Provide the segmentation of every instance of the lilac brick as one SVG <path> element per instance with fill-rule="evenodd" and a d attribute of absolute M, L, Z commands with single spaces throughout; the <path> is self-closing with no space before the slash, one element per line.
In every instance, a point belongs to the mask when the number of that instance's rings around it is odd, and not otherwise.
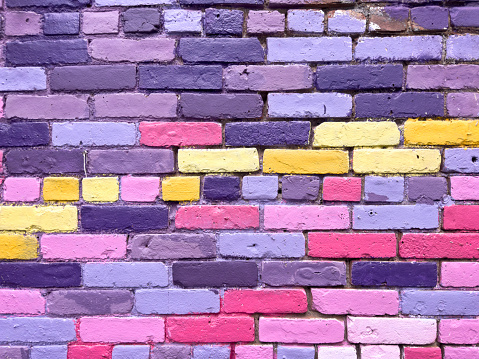
<path fill-rule="evenodd" d="M 83 267 L 83 282 L 85 287 L 126 287 L 130 288 L 139 287 L 164 287 L 168 285 L 168 269 L 165 264 L 157 262 L 103 262 L 101 263 L 86 263 Z"/>
<path fill-rule="evenodd" d="M 353 10 L 336 10 L 328 13 L 328 31 L 330 32 L 342 34 L 356 34 L 365 32 L 366 28 L 366 16 L 359 11 Z"/>
<path fill-rule="evenodd" d="M 218 292 L 206 289 L 192 289 L 188 290 L 182 289 L 149 289 L 145 290 L 136 290 L 135 297 L 136 302 L 135 307 L 138 312 L 142 314 L 173 314 L 177 315 L 201 313 L 219 313 L 220 309 L 220 296 Z"/>
<path fill-rule="evenodd" d="M 192 359 L 230 359 L 231 351 L 230 347 L 225 345 L 198 345 L 193 347 L 193 354 Z"/>
<path fill-rule="evenodd" d="M 80 264 L 76 263 L 20 263 L 10 262 L 8 263 L 0 263 L 0 287 L 31 287 L 38 288 L 61 287 L 73 287 L 80 286 L 81 282 L 81 269 Z"/>
<path fill-rule="evenodd" d="M 4 342 L 49 343 L 64 343 L 76 340 L 75 328 L 73 319 L 48 318 L 44 317 L 18 317 L 16 318 L 0 318 L 0 342 Z"/>
<path fill-rule="evenodd" d="M 479 292 L 471 291 L 441 291 L 419 290 L 406 290 L 401 293 L 401 313 L 408 315 L 424 315 L 437 316 L 451 315 L 464 316 L 479 315 Z"/>
<path fill-rule="evenodd" d="M 289 31 L 300 33 L 322 33 L 324 30 L 324 12 L 321 10 L 309 10 L 288 10 L 287 15 L 287 27 Z"/>
<path fill-rule="evenodd" d="M 123 20 L 124 22 L 123 29 L 125 33 L 146 33 L 157 32 L 160 26 L 160 14 L 157 8 L 132 8 L 127 10 L 123 14 Z"/>
<path fill-rule="evenodd" d="M 218 201 L 233 201 L 239 199 L 240 195 L 240 178 L 233 176 L 205 176 L 204 180 L 203 189 L 203 195 L 204 199 Z"/>
<path fill-rule="evenodd" d="M 445 148 L 444 154 L 443 171 L 446 172 L 471 173 L 479 173 L 479 149 L 471 148 Z"/>
<path fill-rule="evenodd" d="M 151 352 L 151 356 L 150 359 L 191 359 L 191 347 L 187 345 L 167 344 L 159 345 L 155 345 Z"/>
<path fill-rule="evenodd" d="M 0 91 L 25 91 L 46 90 L 46 76 L 44 68 L 30 67 L 8 68 L 2 67 L 4 68 L 0 68 Z"/>
<path fill-rule="evenodd" d="M 202 12 L 193 10 L 173 9 L 168 10 L 164 10 L 164 25 L 166 33 L 196 33 L 198 34 L 202 32 Z"/>
<path fill-rule="evenodd" d="M 41 24 L 42 16 L 36 12 L 28 11 L 13 11 L 9 12 L 4 12 L 4 25 L 5 23 L 4 31 L 5 35 L 10 36 L 18 36 L 35 35 L 39 35 L 41 31 Z"/>
<path fill-rule="evenodd" d="M 418 61 L 441 60 L 442 52 L 442 36 L 402 36 L 400 37 L 366 37 L 360 38 L 355 49 L 355 59 L 361 61 Z"/>
<path fill-rule="evenodd" d="M 43 346 L 33 346 L 31 349 L 30 359 L 67 359 L 67 355 L 68 347 L 65 345 L 47 345 Z"/>
<path fill-rule="evenodd" d="M 450 9 L 451 23 L 454 27 L 479 27 L 479 7 L 465 6 L 463 7 L 455 7 Z"/>
<path fill-rule="evenodd" d="M 479 117 L 479 99 L 476 93 L 451 93 L 447 95 L 447 111 L 450 116 L 459 117 Z"/>
<path fill-rule="evenodd" d="M 297 261 L 295 262 L 271 261 L 263 261 L 262 275 L 261 277 L 264 284 L 272 286 L 341 286 L 346 284 L 346 266 L 344 262 Z"/>
<path fill-rule="evenodd" d="M 402 202 L 404 198 L 404 177 L 388 177 L 366 176 L 365 179 L 364 191 L 365 197 L 365 202 Z"/>
<path fill-rule="evenodd" d="M 44 25 L 43 27 L 45 35 L 75 35 L 79 33 L 80 23 L 80 13 L 48 13 L 44 15 Z"/>
<path fill-rule="evenodd" d="M 370 8 L 370 14 L 369 31 L 374 32 L 396 32 L 405 31 L 407 28 L 407 24 L 409 16 L 409 8 L 402 6 L 387 6 L 385 7 L 378 7 Z"/>
<path fill-rule="evenodd" d="M 320 183 L 320 178 L 313 176 L 282 176 L 282 198 L 289 200 L 308 200 L 313 201 L 318 198 Z"/>
<path fill-rule="evenodd" d="M 62 145 L 78 146 L 135 145 L 137 133 L 136 125 L 131 123 L 107 122 L 62 122 L 62 123 L 52 123 L 52 142 L 54 146 L 64 146 Z"/>
<path fill-rule="evenodd" d="M 407 75 L 407 87 L 414 89 L 440 89 L 444 88 L 451 89 L 459 89 L 468 88 L 475 89 L 479 88 L 479 65 L 474 65 L 463 64 L 459 65 L 450 65 L 446 66 L 442 65 L 412 65 L 408 66 Z"/>
<path fill-rule="evenodd" d="M 270 93 L 268 96 L 268 116 L 271 118 L 293 118 L 297 117 L 301 118 L 348 117 L 352 114 L 352 98 L 350 94 L 332 93 L 305 93 L 301 94 L 295 93 Z"/>
<path fill-rule="evenodd" d="M 88 171 L 92 173 L 107 174 L 105 173 L 124 174 L 169 173 L 174 172 L 174 156 L 172 150 L 164 149 L 136 149 L 132 150 L 93 150 L 88 153 Z"/>
<path fill-rule="evenodd" d="M 36 122 L 17 122 L 9 124 L 0 124 L 0 146 L 5 147 L 39 146 L 48 145 L 50 141 L 50 137 L 48 123 Z"/>
<path fill-rule="evenodd" d="M 6 0 L 6 5 L 9 7 L 25 7 L 29 6 L 44 7 L 58 7 L 62 6 L 72 8 L 76 8 L 85 7 L 90 4 L 92 0 Z"/>
<path fill-rule="evenodd" d="M 360 118 L 373 117 L 391 117 L 395 118 L 408 117 L 425 117 L 444 116 L 444 95 L 440 93 L 433 93 L 406 92 L 402 93 L 367 93 L 357 94 L 354 99 L 356 106 L 356 117 Z"/>
<path fill-rule="evenodd" d="M 470 61 L 479 60 L 479 35 L 469 34 L 464 35 L 452 35 L 448 37 L 446 44 L 446 58 L 456 60 Z"/>
<path fill-rule="evenodd" d="M 277 359 L 315 359 L 315 348 L 313 347 L 289 346 L 279 345 L 277 349 Z"/>
<path fill-rule="evenodd" d="M 247 25 L 247 30 L 248 34 L 271 34 L 284 32 L 285 28 L 285 15 L 278 11 L 260 10 L 250 10 L 246 21 Z"/>
<path fill-rule="evenodd" d="M 184 117 L 206 119 L 221 119 L 260 118 L 262 114 L 263 104 L 263 100 L 259 94 L 209 94 L 203 93 L 199 94 L 189 93 L 182 93 L 180 101 L 181 110 Z"/>
<path fill-rule="evenodd" d="M 239 10 L 217 9 L 211 8 L 205 10 L 204 27 L 206 35 L 234 35 L 241 36 L 243 30 L 243 26 L 244 16 L 243 11 Z"/>
<path fill-rule="evenodd" d="M 204 66 L 198 65 L 194 66 L 184 65 L 179 66 L 177 65 L 162 66 L 152 65 L 139 66 L 139 87 L 146 89 L 184 89 L 205 90 L 222 89 L 222 66 Z"/>
<path fill-rule="evenodd" d="M 449 13 L 448 9 L 440 6 L 426 6 L 422 7 L 416 7 L 411 9 L 411 13 L 412 27 L 414 31 L 441 30 L 447 30 L 449 23 Z"/>
<path fill-rule="evenodd" d="M 278 192 L 278 176 L 243 176 L 242 193 L 243 199 L 254 200 L 273 200 L 277 198 Z"/>
<path fill-rule="evenodd" d="M 0 358 L 5 359 L 28 359 L 29 357 L 29 348 L 27 347 L 15 346 L 0 346 Z M 46 358 L 41 358 L 44 359 Z M 65 358 L 66 359 L 66 355 Z"/>
<path fill-rule="evenodd" d="M 407 183 L 408 197 L 410 201 L 415 201 L 419 203 L 426 203 L 430 204 L 436 200 L 441 200 L 447 193 L 447 183 L 446 178 L 442 177 L 409 177 Z"/>
<path fill-rule="evenodd" d="M 83 152 L 80 150 L 63 150 L 41 149 L 11 149 L 5 156 L 5 163 L 10 174 L 32 174 L 49 175 L 53 173 L 84 173 L 83 160 Z"/>
<path fill-rule="evenodd" d="M 148 359 L 150 355 L 150 345 L 114 345 L 112 353 L 112 359 Z"/>

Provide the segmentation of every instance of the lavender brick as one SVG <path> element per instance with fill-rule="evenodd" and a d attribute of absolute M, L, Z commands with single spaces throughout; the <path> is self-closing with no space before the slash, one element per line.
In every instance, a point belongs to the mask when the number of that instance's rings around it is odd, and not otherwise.
<path fill-rule="evenodd" d="M 387 6 L 385 7 L 380 7 L 370 8 L 370 14 L 369 31 L 374 32 L 396 32 L 405 31 L 407 28 L 407 24 L 409 16 L 409 8 L 402 6 Z"/>
<path fill-rule="evenodd" d="M 75 35 L 79 33 L 80 25 L 80 13 L 48 13 L 44 15 L 44 23 L 43 27 L 45 35 Z"/>
<path fill-rule="evenodd" d="M 83 281 L 85 287 L 126 287 L 130 288 L 139 287 L 163 287 L 168 285 L 168 269 L 165 264 L 157 262 L 102 262 L 100 263 L 86 263 L 83 268 Z"/>
<path fill-rule="evenodd" d="M 407 75 L 407 87 L 414 89 L 440 89 L 444 88 L 451 89 L 459 89 L 468 88 L 475 89 L 479 88 L 479 65 L 474 65 L 463 64 L 459 65 L 450 65 L 446 66 L 442 65 L 412 65 L 408 66 Z"/>
<path fill-rule="evenodd" d="M 54 173 L 84 173 L 83 162 L 83 154 L 81 150 L 63 150 L 41 149 L 11 149 L 5 156 L 5 163 L 10 174 L 31 174 L 48 175 Z"/>
<path fill-rule="evenodd" d="M 242 195 L 244 199 L 253 200 L 273 200 L 277 198 L 278 192 L 278 176 L 244 176 L 243 179 L 242 191 Z"/>
<path fill-rule="evenodd" d="M 145 33 L 158 32 L 160 25 L 160 14 L 157 8 L 132 8 L 127 10 L 123 14 L 123 20 L 124 22 L 123 29 L 125 33 Z"/>
<path fill-rule="evenodd" d="M 202 12 L 194 10 L 174 9 L 170 9 L 168 10 L 164 10 L 164 28 L 167 33 L 189 33 L 200 34 L 202 31 Z"/>
<path fill-rule="evenodd" d="M 223 345 L 198 345 L 193 347 L 193 354 L 192 359 L 229 359 L 231 354 L 231 350 L 229 346 Z"/>
<path fill-rule="evenodd" d="M 459 316 L 472 315 L 479 315 L 479 292 L 471 291 L 441 291 L 419 290 L 406 290 L 401 292 L 401 313 L 409 315 L 441 315 L 455 315 Z"/>
<path fill-rule="evenodd" d="M 150 345 L 115 345 L 112 352 L 112 359 L 148 359 L 150 354 Z"/>
<path fill-rule="evenodd" d="M 402 202 L 404 198 L 404 177 L 388 177 L 366 176 L 365 179 L 364 191 L 365 197 L 365 202 Z"/>
<path fill-rule="evenodd" d="M 277 348 L 277 359 L 315 359 L 315 348 L 310 346 L 306 347 L 291 346 L 287 346 L 279 345 Z"/>
<path fill-rule="evenodd" d="M 447 172 L 470 173 L 479 173 L 479 149 L 453 148 L 446 148 L 444 152 L 444 158 L 443 167 L 442 171 Z"/>
<path fill-rule="evenodd" d="M 83 229 L 88 231 L 106 231 L 137 232 L 168 228 L 168 208 L 165 206 L 123 206 L 119 207 L 89 206 L 81 206 L 81 224 Z"/>
<path fill-rule="evenodd" d="M 52 123 L 52 142 L 54 146 L 61 146 L 65 145 L 76 146 L 89 146 L 122 145 L 135 145 L 136 141 L 136 125 L 131 123 L 107 122 L 62 122 L 62 123 Z"/>
<path fill-rule="evenodd" d="M 409 177 L 407 183 L 408 197 L 410 201 L 415 201 L 421 203 L 432 204 L 436 200 L 441 200 L 447 193 L 447 183 L 446 178 L 440 177 Z"/>
<path fill-rule="evenodd" d="M 454 27 L 479 27 L 479 7 L 466 6 L 464 7 L 455 7 L 450 9 L 451 23 Z"/>
<path fill-rule="evenodd" d="M 191 347 L 187 345 L 167 344 L 161 345 L 155 345 L 151 352 L 151 355 L 150 359 L 191 359 Z"/>
<path fill-rule="evenodd" d="M 356 262 L 352 264 L 352 284 L 359 286 L 384 286 L 411 287 L 434 287 L 437 283 L 437 264 L 433 262 L 423 262 L 419 263 L 413 262 Z"/>
<path fill-rule="evenodd" d="M 63 7 L 76 8 L 85 7 L 90 4 L 91 4 L 91 0 L 6 0 L 6 5 L 9 7 L 26 7 L 30 6 L 41 7 Z"/>
<path fill-rule="evenodd" d="M 476 93 L 468 92 L 470 93 L 449 93 L 447 96 L 447 111 L 450 116 L 457 117 L 479 117 L 479 99 Z"/>
<path fill-rule="evenodd" d="M 467 34 L 463 35 L 452 35 L 448 37 L 446 44 L 446 58 L 450 59 L 468 61 L 473 61 L 479 59 L 479 35 Z"/>
<path fill-rule="evenodd" d="M 180 286 L 188 288 L 193 287 L 256 287 L 258 279 L 258 269 L 256 263 L 252 262 L 240 261 L 203 262 L 202 262 L 177 262 L 173 263 L 173 280 L 174 284 Z"/>
<path fill-rule="evenodd" d="M 270 121 L 266 122 L 239 122 L 227 123 L 225 129 L 225 140 L 227 146 L 274 146 L 297 145 L 307 145 L 309 142 L 309 138 L 311 126 L 310 122 L 306 121 Z"/>
<path fill-rule="evenodd" d="M 351 116 L 352 108 L 352 98 L 350 94 L 330 93 L 305 93 L 301 94 L 295 93 L 270 93 L 268 96 L 268 116 L 271 118 L 293 118 L 298 117 L 302 118 L 347 117 Z"/>
<path fill-rule="evenodd" d="M 268 261 L 263 263 L 262 274 L 261 278 L 263 283 L 272 286 L 341 286 L 346 284 L 346 266 L 344 262 L 299 261 L 295 262 Z"/>
<path fill-rule="evenodd" d="M 46 76 L 44 68 L 31 67 L 9 68 L 4 67 L 0 69 L 0 91 L 25 91 L 46 90 Z"/>
<path fill-rule="evenodd" d="M 118 314 L 123 314 L 130 313 L 133 307 L 133 296 L 128 290 L 62 290 L 58 291 L 53 291 L 47 295 L 47 312 L 52 315 L 66 316 L 75 315 L 95 315 Z"/>
<path fill-rule="evenodd" d="M 412 27 L 414 31 L 439 30 L 447 30 L 449 23 L 449 13 L 448 9 L 440 6 L 425 6 L 421 7 L 416 7 L 411 9 L 411 13 Z"/>
<path fill-rule="evenodd" d="M 15 318 L 0 318 L 0 342 L 4 342 L 51 343 L 64 343 L 76 340 L 74 322 L 72 319 L 23 317 L 19 317 Z"/>
<path fill-rule="evenodd" d="M 318 198 L 320 183 L 320 178 L 313 176 L 282 176 L 282 198 L 289 200 L 315 200 Z"/>
<path fill-rule="evenodd" d="M 195 66 L 183 65 L 180 66 L 176 65 L 163 66 L 151 65 L 139 66 L 139 87 L 146 89 L 178 89 L 205 90 L 222 89 L 222 66 L 205 66 L 199 65 Z"/>
<path fill-rule="evenodd" d="M 315 10 L 309 9 L 307 10 L 288 10 L 287 15 L 287 27 L 289 31 L 300 33 L 322 33 L 324 30 L 324 12 L 321 10 Z"/>
<path fill-rule="evenodd" d="M 136 303 L 135 307 L 138 312 L 142 314 L 173 314 L 177 315 L 201 313 L 219 313 L 220 309 L 220 297 L 219 292 L 205 289 L 192 289 L 188 290 L 182 289 L 167 289 L 163 290 L 155 289 L 148 289 L 146 290 L 137 290 L 135 294 Z"/>
<path fill-rule="evenodd" d="M 43 346 L 33 346 L 31 349 L 31 355 L 30 359 L 67 359 L 68 346 L 64 345 L 47 345 Z M 29 357 L 25 358 L 26 359 Z"/>
<path fill-rule="evenodd" d="M 39 146 L 48 145 L 50 141 L 50 137 L 48 123 L 34 122 L 15 122 L 17 123 L 5 124 L 0 124 L 0 146 L 5 147 Z"/>
<path fill-rule="evenodd" d="M 328 31 L 330 32 L 342 34 L 356 34 L 365 32 L 366 28 L 366 16 L 359 11 L 353 10 L 336 10 L 328 13 Z"/>
<path fill-rule="evenodd" d="M 260 118 L 262 114 L 263 104 L 263 100 L 259 94 L 203 94 L 183 93 L 180 100 L 180 106 L 184 117 L 204 119 L 238 119 L 243 118 L 247 119 Z"/>
<path fill-rule="evenodd" d="M 41 263 L 25 263 L 5 262 L 0 264 L 0 286 L 13 287 L 32 287 L 37 288 L 60 287 L 76 287 L 81 285 L 81 268 L 79 263 L 51 263 L 47 264 Z"/>
<path fill-rule="evenodd" d="M 201 233 L 197 234 L 183 234 L 178 233 L 174 234 L 149 234 L 135 235 L 129 240 L 128 247 L 130 251 L 130 257 L 137 260 L 146 259 L 179 259 L 202 258 L 214 258 L 216 254 L 216 241 L 214 235 Z"/>
<path fill-rule="evenodd" d="M 205 10 L 204 27 L 206 35 L 235 35 L 240 36 L 242 35 L 243 27 L 244 15 L 242 11 L 240 10 L 216 9 L 213 8 Z"/>
<path fill-rule="evenodd" d="M 174 1 L 170 0 L 95 0 L 95 5 L 98 6 L 130 6 L 153 5 L 166 5 L 164 4 L 170 5 L 174 3 Z"/>
<path fill-rule="evenodd" d="M 29 348 L 27 347 L 13 346 L 0 346 L 0 358 L 5 359 L 29 359 Z"/>
<path fill-rule="evenodd" d="M 205 176 L 204 180 L 203 189 L 203 195 L 204 199 L 218 201 L 233 201 L 239 199 L 240 195 L 240 178 L 233 176 Z"/>

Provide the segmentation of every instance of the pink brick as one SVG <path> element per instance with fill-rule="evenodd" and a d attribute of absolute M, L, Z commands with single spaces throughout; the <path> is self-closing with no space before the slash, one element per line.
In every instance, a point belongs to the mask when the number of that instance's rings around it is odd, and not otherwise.
<path fill-rule="evenodd" d="M 111 259 L 124 258 L 126 255 L 126 246 L 127 236 L 118 234 L 100 234 L 96 235 L 90 234 L 44 234 L 41 239 L 41 250 L 44 259 L 54 260 Z"/>
<path fill-rule="evenodd" d="M 250 314 L 257 313 L 306 313 L 308 304 L 305 291 L 302 289 L 267 289 L 257 290 L 245 289 L 243 290 L 229 290 L 225 292 L 223 300 L 223 311 L 227 313 L 246 313 Z"/>
<path fill-rule="evenodd" d="M 297 206 L 275 205 L 269 205 L 264 207 L 264 223 L 265 229 L 309 230 L 320 229 L 345 229 L 350 228 L 350 217 L 348 207 L 344 206 Z"/>
<path fill-rule="evenodd" d="M 393 233 L 352 233 L 310 232 L 308 235 L 308 246 L 309 250 L 308 255 L 313 257 L 332 258 L 387 258 L 396 256 L 396 235 Z"/>
<path fill-rule="evenodd" d="M 154 202 L 159 195 L 160 185 L 160 181 L 159 177 L 141 177 L 125 176 L 121 178 L 121 199 L 125 201 L 136 202 Z"/>
<path fill-rule="evenodd" d="M 40 192 L 41 180 L 38 178 L 16 177 L 7 177 L 4 182 L 4 193 L 3 197 L 4 201 L 8 201 L 29 202 L 37 201 L 40 197 Z"/>
<path fill-rule="evenodd" d="M 190 206 L 180 207 L 176 214 L 175 223 L 177 228 L 196 229 L 238 229 L 259 228 L 259 207 L 255 206 L 229 205 L 212 206 L 204 205 L 202 206 Z"/>
<path fill-rule="evenodd" d="M 425 347 L 427 348 L 419 347 L 405 347 L 404 350 L 404 359 L 442 359 L 442 353 L 440 348 L 436 347 Z"/>
<path fill-rule="evenodd" d="M 259 340 L 265 342 L 300 343 L 337 343 L 344 341 L 344 322 L 334 319 L 300 319 L 272 318 L 262 317 L 259 321 Z"/>
<path fill-rule="evenodd" d="M 277 11 L 258 10 L 260 11 L 249 11 L 247 21 L 247 31 L 249 34 L 268 33 L 275 33 L 284 32 L 285 26 L 285 15 Z"/>
<path fill-rule="evenodd" d="M 254 341 L 255 335 L 254 333 L 255 329 L 254 318 L 249 316 L 199 316 L 195 317 L 167 317 L 167 335 L 170 340 L 176 342 L 214 343 L 250 342 Z"/>
<path fill-rule="evenodd" d="M 444 359 L 479 359 L 479 347 L 450 347 L 446 346 L 445 348 L 444 346 Z"/>
<path fill-rule="evenodd" d="M 479 177 L 471 176 L 450 176 L 451 186 L 451 195 L 454 200 L 479 200 Z"/>
<path fill-rule="evenodd" d="M 408 233 L 403 235 L 399 243 L 399 252 L 401 257 L 406 258 L 479 258 L 479 234 L 471 233 Z"/>
<path fill-rule="evenodd" d="M 444 208 L 443 228 L 446 230 L 479 230 L 479 205 L 452 205 Z"/>
<path fill-rule="evenodd" d="M 161 342 L 165 341 L 165 324 L 163 318 L 153 317 L 82 317 L 80 321 L 79 331 L 81 340 L 85 342 L 95 342 L 128 343 L 139 342 L 143 343 L 148 341 Z"/>
<path fill-rule="evenodd" d="M 460 287 L 475 287 L 479 286 L 479 263 L 475 262 L 442 262 L 441 273 L 441 286 Z"/>
<path fill-rule="evenodd" d="M 74 344 L 68 346 L 68 359 L 110 359 L 112 355 L 112 346 L 106 345 L 92 345 Z"/>
<path fill-rule="evenodd" d="M 37 315 L 45 313 L 45 300 L 40 291 L 38 290 L 24 290 L 4 289 L 0 289 L 0 314 L 24 314 Z"/>
<path fill-rule="evenodd" d="M 393 345 L 361 345 L 361 359 L 401 359 L 399 346 Z"/>
<path fill-rule="evenodd" d="M 140 143 L 147 146 L 163 147 L 180 146 L 178 147 L 191 146 L 222 145 L 222 129 L 221 124 L 210 122 L 149 122 L 141 122 L 139 128 L 141 135 Z"/>
<path fill-rule="evenodd" d="M 157 61 L 172 61 L 175 57 L 175 39 L 171 38 L 147 38 L 139 39 L 107 38 L 92 39 L 89 45 L 90 53 L 92 58 L 112 62 L 123 61 L 134 62 Z"/>
<path fill-rule="evenodd" d="M 357 359 L 356 347 L 352 346 L 318 346 L 318 359 L 330 359 L 334 358 L 343 359 Z"/>
<path fill-rule="evenodd" d="M 323 199 L 326 201 L 344 201 L 359 202 L 361 199 L 361 188 L 362 180 L 361 178 L 331 177 L 325 177 L 323 181 Z"/>
<path fill-rule="evenodd" d="M 235 347 L 236 359 L 273 359 L 274 351 L 273 346 L 265 345 L 239 345 Z"/>
<path fill-rule="evenodd" d="M 439 342 L 445 344 L 479 344 L 479 319 L 444 319 L 439 322 Z"/>
<path fill-rule="evenodd" d="M 326 314 L 342 315 L 347 314 L 367 316 L 382 315 L 394 315 L 398 314 L 399 308 L 399 301 L 398 292 L 393 290 L 371 290 L 349 289 L 312 289 L 313 303 L 313 308 L 321 313 Z"/>

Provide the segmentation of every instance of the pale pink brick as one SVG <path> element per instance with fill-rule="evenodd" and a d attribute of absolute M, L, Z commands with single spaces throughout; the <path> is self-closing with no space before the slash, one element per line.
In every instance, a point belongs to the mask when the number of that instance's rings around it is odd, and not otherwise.
<path fill-rule="evenodd" d="M 441 285 L 449 287 L 479 287 L 479 263 L 475 262 L 443 262 L 441 269 Z"/>
<path fill-rule="evenodd" d="M 159 177 L 141 177 L 125 176 L 121 178 L 121 199 L 125 201 L 136 202 L 154 202 L 159 195 L 160 185 L 160 181 Z"/>
<path fill-rule="evenodd" d="M 104 12 L 83 12 L 83 32 L 86 34 L 107 34 L 118 33 L 119 15 L 119 11 L 108 11 Z"/>
<path fill-rule="evenodd" d="M 444 347 L 444 359 L 479 359 L 479 347 L 451 347 L 448 346 Z"/>
<path fill-rule="evenodd" d="M 45 300 L 40 291 L 38 290 L 26 290 L 4 289 L 0 289 L 0 314 L 20 314 L 39 315 L 45 313 Z"/>
<path fill-rule="evenodd" d="M 362 345 L 360 351 L 361 349 L 361 359 L 401 359 L 399 346 L 395 345 Z"/>
<path fill-rule="evenodd" d="M 175 49 L 175 39 L 171 38 L 147 38 L 139 39 L 107 38 L 92 39 L 89 45 L 90 55 L 95 59 L 113 62 L 125 61 L 132 62 L 155 61 L 172 61 L 175 57 L 174 51 Z"/>
<path fill-rule="evenodd" d="M 274 351 L 273 346 L 267 345 L 237 345 L 235 348 L 236 359 L 273 359 Z"/>
<path fill-rule="evenodd" d="M 334 358 L 347 359 L 357 359 L 356 347 L 352 346 L 318 346 L 318 359 L 330 359 Z"/>
<path fill-rule="evenodd" d="M 361 188 L 362 178 L 331 177 L 325 177 L 323 181 L 323 199 L 326 201 L 344 201 L 359 202 L 361 199 Z"/>
<path fill-rule="evenodd" d="M 442 319 L 439 324 L 439 342 L 445 344 L 479 344 L 479 319 Z"/>
<path fill-rule="evenodd" d="M 7 177 L 4 182 L 3 189 L 4 187 L 4 192 L 3 197 L 4 201 L 32 202 L 37 201 L 40 197 L 40 191 L 41 181 L 39 178 L 17 177 Z"/>
<path fill-rule="evenodd" d="M 141 122 L 139 128 L 141 135 L 140 144 L 148 146 L 160 147 L 185 146 L 197 146 L 222 145 L 222 129 L 221 124 L 212 122 Z"/>
<path fill-rule="evenodd" d="M 284 32 L 285 26 L 285 15 L 277 11 L 260 10 L 258 11 L 249 11 L 247 21 L 247 31 L 249 34 L 270 33 L 277 33 Z"/>
<path fill-rule="evenodd" d="M 451 197 L 455 200 L 479 200 L 479 177 L 475 176 L 450 176 L 451 186 Z"/>

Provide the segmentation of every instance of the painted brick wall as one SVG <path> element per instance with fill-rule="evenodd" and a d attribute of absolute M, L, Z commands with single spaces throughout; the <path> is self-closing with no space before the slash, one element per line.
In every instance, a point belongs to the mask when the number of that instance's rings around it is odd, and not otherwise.
<path fill-rule="evenodd" d="M 0 359 L 479 359 L 479 0 L 4 0 L 1 5 L 0 106 L 1 197 L 0 212 Z"/>

